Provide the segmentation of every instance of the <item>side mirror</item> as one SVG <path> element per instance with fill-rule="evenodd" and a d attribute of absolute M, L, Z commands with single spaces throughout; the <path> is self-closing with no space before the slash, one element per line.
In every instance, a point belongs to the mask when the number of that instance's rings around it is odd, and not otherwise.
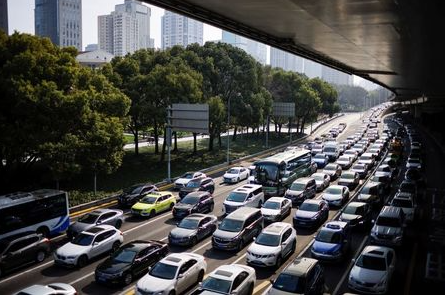
<path fill-rule="evenodd" d="M 352 259 L 351 262 L 355 263 L 355 259 Z"/>
<path fill-rule="evenodd" d="M 100 220 L 101 221 L 97 221 L 96 224 L 98 225 L 102 224 L 102 221 Z"/>
<path fill-rule="evenodd" d="M 253 241 L 257 240 L 256 239 L 256 237 L 253 237 Z"/>
<path fill-rule="evenodd" d="M 271 285 L 272 284 L 274 284 L 274 279 L 272 277 L 270 280 Z"/>
<path fill-rule="evenodd" d="M 371 223 L 375 223 L 375 220 L 373 219 L 372 218 Z"/>
<path fill-rule="evenodd" d="M 182 273 L 178 275 L 178 279 L 179 279 L 183 278 L 184 274 L 182 274 Z"/>
<path fill-rule="evenodd" d="M 286 242 L 282 242 L 281 244 L 282 246 L 286 246 L 287 243 Z"/>
<path fill-rule="evenodd" d="M 99 243 L 100 242 L 95 242 L 94 241 L 93 246 L 97 246 Z"/>
<path fill-rule="evenodd" d="M 151 271 L 152 267 L 153 266 L 149 266 L 148 269 L 149 273 Z"/>

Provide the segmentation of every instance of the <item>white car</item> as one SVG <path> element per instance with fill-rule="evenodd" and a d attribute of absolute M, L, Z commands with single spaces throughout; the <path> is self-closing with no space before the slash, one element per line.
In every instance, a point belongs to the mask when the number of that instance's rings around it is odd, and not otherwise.
<path fill-rule="evenodd" d="M 396 262 L 395 252 L 392 248 L 380 246 L 366 246 L 360 255 L 355 261 L 354 265 L 350 272 L 348 283 L 349 288 L 355 291 L 378 294 L 384 294 L 387 292 L 394 270 Z"/>
<path fill-rule="evenodd" d="M 322 173 L 315 173 L 310 176 L 310 177 L 315 179 L 316 183 L 316 187 L 317 191 L 322 191 L 329 186 L 330 182 L 330 177 L 328 174 L 324 173 L 320 172 Z"/>
<path fill-rule="evenodd" d="M 289 199 L 281 197 L 271 197 L 264 203 L 261 209 L 261 212 L 265 220 L 265 221 L 272 222 L 280 221 L 282 220 L 291 213 L 292 203 Z"/>
<path fill-rule="evenodd" d="M 350 149 L 346 150 L 343 154 L 343 155 L 352 157 L 354 162 L 355 161 L 356 161 L 358 157 L 358 151 L 353 149 Z"/>
<path fill-rule="evenodd" d="M 406 165 L 406 168 L 412 168 L 421 169 L 422 167 L 422 163 L 420 159 L 418 158 L 408 158 Z"/>
<path fill-rule="evenodd" d="M 255 269 L 246 265 L 236 264 L 229 265 L 221 265 L 208 275 L 199 288 L 202 294 L 221 294 L 242 295 L 246 294 L 251 295 L 253 292 L 256 279 Z"/>
<path fill-rule="evenodd" d="M 249 175 L 249 171 L 247 168 L 241 167 L 231 167 L 223 176 L 223 181 L 226 183 L 236 183 L 241 181 L 242 180 L 248 179 Z"/>
<path fill-rule="evenodd" d="M 59 265 L 66 266 L 76 266 L 80 268 L 86 265 L 90 259 L 106 252 L 117 250 L 123 241 L 123 234 L 113 226 L 109 225 L 99 225 L 82 232 L 71 241 L 56 250 L 54 254 L 54 262 Z"/>
<path fill-rule="evenodd" d="M 342 155 L 344 156 L 339 157 L 337 161 L 336 160 L 336 164 L 340 165 L 342 169 L 346 169 L 350 168 L 353 163 L 353 158 L 347 155 Z"/>
<path fill-rule="evenodd" d="M 326 201 L 330 206 L 337 206 L 337 207 L 341 206 L 347 202 L 349 198 L 350 195 L 348 187 L 339 185 L 332 185 L 327 188 L 322 196 L 322 199 Z"/>
<path fill-rule="evenodd" d="M 232 212 L 241 207 L 249 207 L 260 208 L 264 202 L 264 194 L 261 185 L 251 184 L 246 184 L 242 186 L 233 190 L 227 197 L 223 203 L 222 211 L 224 214 L 228 214 Z"/>
<path fill-rule="evenodd" d="M 203 173 L 198 171 L 199 172 L 187 172 L 185 173 L 177 179 L 174 183 L 174 188 L 176 189 L 180 189 L 187 186 L 187 185 L 191 180 L 205 178 L 206 176 L 207 175 Z"/>
<path fill-rule="evenodd" d="M 397 192 L 393 198 L 390 204 L 390 206 L 396 207 L 400 207 L 403 211 L 405 216 L 405 220 L 408 222 L 413 222 L 415 215 L 415 211 L 417 207 L 414 202 L 413 198 L 413 194 L 409 193 L 399 192 Z"/>
<path fill-rule="evenodd" d="M 362 164 L 362 163 L 367 165 L 369 169 L 370 170 L 375 164 L 375 156 L 371 153 L 365 153 L 361 155 L 358 160 L 358 163 Z"/>
<path fill-rule="evenodd" d="M 76 295 L 77 293 L 75 289 L 71 285 L 63 283 L 50 283 L 52 284 L 44 285 L 38 285 L 40 284 L 33 285 L 22 290 L 14 294 L 15 295 L 24 295 L 22 294 L 31 295 L 51 295 L 55 294 L 64 295 Z"/>
<path fill-rule="evenodd" d="M 280 267 L 285 258 L 294 253 L 296 246 L 296 231 L 289 223 L 277 222 L 265 227 L 248 249 L 246 258 L 247 264 L 255 266 L 266 267 L 275 266 Z"/>
<path fill-rule="evenodd" d="M 256 166 L 254 165 L 252 165 L 248 167 L 249 172 L 249 176 L 247 182 L 249 184 L 254 184 L 255 182 L 255 172 Z"/>
<path fill-rule="evenodd" d="M 174 253 L 169 255 L 162 259 L 153 266 L 149 268 L 149 272 L 136 283 L 135 290 L 135 294 L 139 295 L 154 294 L 164 295 L 173 294 L 181 294 L 195 284 L 202 281 L 207 268 L 206 262 L 203 256 L 198 254 L 185 252 L 186 253 Z"/>

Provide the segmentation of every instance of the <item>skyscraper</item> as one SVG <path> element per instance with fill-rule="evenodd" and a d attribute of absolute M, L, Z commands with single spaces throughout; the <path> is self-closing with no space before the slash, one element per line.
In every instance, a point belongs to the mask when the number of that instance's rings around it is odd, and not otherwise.
<path fill-rule="evenodd" d="M 0 29 L 4 31 L 7 35 L 8 33 L 8 11 L 7 0 L 0 0 Z"/>
<path fill-rule="evenodd" d="M 185 47 L 190 44 L 197 43 L 201 45 L 203 44 L 203 23 L 187 17 L 165 10 L 165 13 L 162 17 L 162 49 L 166 49 L 171 47 L 175 45 L 181 45 Z"/>
<path fill-rule="evenodd" d="M 150 21 L 151 11 L 149 7 L 142 4 L 142 2 L 134 0 L 125 0 L 124 4 L 115 5 L 115 10 L 109 15 L 98 16 L 98 26 L 99 48 L 117 56 L 122 56 L 128 53 L 132 53 L 139 49 L 148 48 L 153 48 L 154 41 L 150 37 Z"/>
<path fill-rule="evenodd" d="M 35 0 L 35 34 L 44 37 L 49 37 L 53 43 L 62 47 L 73 46 L 82 52 L 82 0 Z"/>
<path fill-rule="evenodd" d="M 222 33 L 222 42 L 230 44 L 243 50 L 249 54 L 255 59 L 262 64 L 266 64 L 266 56 L 267 52 L 266 45 L 256 41 L 228 32 L 223 30 Z"/>
<path fill-rule="evenodd" d="M 278 67 L 283 69 L 287 71 L 292 71 L 296 72 L 303 73 L 303 66 L 304 60 L 300 57 L 273 47 L 271 47 L 270 52 L 270 61 L 271 67 Z"/>
<path fill-rule="evenodd" d="M 353 85 L 353 76 L 337 70 L 331 68 L 326 66 L 323 66 L 322 71 L 322 80 L 323 80 L 329 83 L 340 85 Z"/>

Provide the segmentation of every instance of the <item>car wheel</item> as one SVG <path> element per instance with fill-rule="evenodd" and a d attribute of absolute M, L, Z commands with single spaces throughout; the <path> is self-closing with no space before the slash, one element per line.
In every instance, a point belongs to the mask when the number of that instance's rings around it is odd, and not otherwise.
<path fill-rule="evenodd" d="M 191 241 L 191 245 L 192 247 L 196 245 L 198 241 L 197 242 L 197 237 L 193 237 Z"/>
<path fill-rule="evenodd" d="M 49 229 L 46 227 L 39 227 L 36 231 L 37 233 L 41 235 L 45 238 L 47 238 L 49 235 Z"/>
<path fill-rule="evenodd" d="M 79 257 L 77 262 L 77 266 L 80 268 L 82 268 L 86 265 L 88 261 L 88 257 L 85 255 L 83 255 Z"/>
<path fill-rule="evenodd" d="M 293 242 L 291 249 L 292 249 L 290 253 L 290 255 L 295 252 L 296 248 L 296 238 Z"/>
<path fill-rule="evenodd" d="M 261 199 L 260 201 L 259 199 L 258 208 L 261 208 L 263 203 Z"/>
<path fill-rule="evenodd" d="M 46 252 L 43 250 L 39 250 L 36 254 L 36 262 L 41 262 L 45 259 L 46 255 Z"/>
<path fill-rule="evenodd" d="M 202 281 L 204 277 L 204 270 L 201 270 L 198 276 L 197 283 L 202 282 Z"/>
<path fill-rule="evenodd" d="M 119 241 L 115 241 L 112 246 L 111 252 L 113 253 L 114 252 L 118 250 L 120 246 L 121 243 Z"/>
<path fill-rule="evenodd" d="M 237 182 L 240 182 L 240 177 L 238 177 L 237 180 Z"/>
<path fill-rule="evenodd" d="M 211 204 L 209 207 L 209 213 L 212 213 L 214 209 L 214 204 Z"/>
<path fill-rule="evenodd" d="M 122 221 L 121 220 L 117 220 L 115 224 L 115 228 L 118 229 L 122 226 Z"/>
<path fill-rule="evenodd" d="M 275 266 L 277 267 L 275 268 L 279 268 L 282 264 L 282 257 L 283 256 L 279 255 L 276 260 Z"/>
<path fill-rule="evenodd" d="M 156 212 L 155 210 L 151 210 L 149 217 L 153 218 L 155 216 Z"/>
<path fill-rule="evenodd" d="M 124 279 L 123 281 L 125 286 L 129 285 L 133 280 L 133 275 L 131 273 L 127 273 L 125 274 L 124 275 Z"/>
<path fill-rule="evenodd" d="M 244 246 L 244 242 L 243 239 L 241 239 L 238 244 L 238 248 L 237 246 L 238 251 L 239 251 L 243 250 Z"/>
<path fill-rule="evenodd" d="M 171 290 L 169 293 L 169 295 L 175 295 L 175 293 L 176 295 L 175 290 Z"/>
<path fill-rule="evenodd" d="M 169 208 L 171 211 L 173 209 L 174 205 L 174 203 L 170 203 Z"/>
<path fill-rule="evenodd" d="M 248 294 L 251 295 L 253 294 L 254 289 L 254 285 L 251 283 L 248 290 Z"/>

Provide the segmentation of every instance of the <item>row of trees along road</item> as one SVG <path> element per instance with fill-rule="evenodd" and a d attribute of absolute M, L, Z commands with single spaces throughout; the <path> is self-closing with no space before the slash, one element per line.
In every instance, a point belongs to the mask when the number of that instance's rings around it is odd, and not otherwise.
<path fill-rule="evenodd" d="M 165 51 L 141 50 L 131 54 L 113 59 L 110 64 L 103 67 L 102 71 L 116 87 L 120 88 L 132 101 L 129 113 L 130 122 L 129 127 L 134 136 L 135 151 L 138 155 L 138 139 L 141 132 L 150 128 L 154 131 L 155 145 L 155 154 L 159 153 L 159 136 L 164 133 L 166 113 L 166 108 L 173 103 L 208 103 L 210 107 L 210 129 L 209 151 L 213 150 L 215 138 L 221 147 L 221 133 L 229 128 L 233 129 L 232 140 L 236 140 L 238 129 L 249 128 L 259 133 L 261 128 L 264 130 L 267 115 L 271 115 L 273 102 L 295 102 L 296 117 L 291 119 L 271 118 L 280 133 L 282 125 L 286 123 L 297 125 L 297 130 L 303 130 L 305 123 L 316 119 L 319 114 L 332 115 L 339 110 L 336 90 L 327 83 L 318 78 L 310 79 L 303 75 L 293 72 L 287 72 L 281 69 L 263 66 L 241 49 L 222 43 L 207 42 L 204 46 L 193 44 L 185 48 L 177 46 Z M 227 126 L 226 118 L 230 99 L 230 126 Z M 166 145 L 163 144 L 160 160 L 164 159 Z M 196 151 L 196 135 L 194 134 L 194 151 Z M 174 134 L 174 151 L 176 148 L 176 134 Z"/>
<path fill-rule="evenodd" d="M 29 168 L 37 164 L 50 171 L 53 179 L 57 181 L 76 173 L 91 172 L 113 172 L 122 164 L 124 139 L 123 132 L 126 126 L 133 132 L 135 140 L 135 153 L 138 154 L 138 137 L 141 132 L 149 129 L 153 130 L 156 143 L 154 153 L 160 154 L 160 160 L 164 160 L 165 146 L 159 151 L 159 136 L 165 136 L 166 108 L 173 103 L 208 103 L 210 107 L 210 131 L 209 150 L 213 149 L 216 138 L 221 148 L 220 134 L 229 128 L 233 129 L 232 140 L 236 140 L 238 129 L 247 127 L 258 133 L 265 130 L 265 118 L 271 114 L 273 102 L 295 102 L 297 116 L 289 121 L 271 117 L 280 132 L 283 124 L 292 123 L 302 129 L 305 123 L 315 119 L 320 114 L 331 115 L 339 110 L 336 90 L 320 79 L 310 79 L 303 75 L 261 65 L 242 50 L 227 44 L 210 42 L 202 46 L 194 44 L 184 48 L 176 46 L 166 51 L 152 50 L 141 50 L 123 57 L 117 57 L 99 71 L 81 67 L 75 60 L 77 53 L 74 48 L 59 48 L 46 39 L 24 34 L 13 33 L 10 37 L 0 31 L 0 139 L 0 177 L 3 190 L 11 190 L 15 179 L 24 177 Z M 227 107 L 230 99 L 230 123 L 227 127 Z"/>

